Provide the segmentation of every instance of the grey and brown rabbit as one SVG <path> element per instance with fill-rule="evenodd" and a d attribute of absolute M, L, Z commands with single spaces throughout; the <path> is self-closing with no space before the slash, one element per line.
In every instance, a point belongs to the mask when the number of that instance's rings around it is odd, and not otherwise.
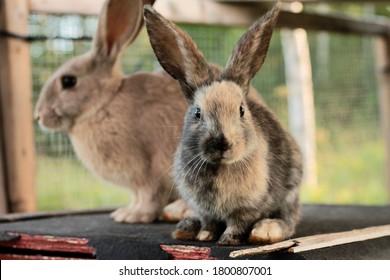
<path fill-rule="evenodd" d="M 175 150 L 178 144 L 183 124 L 183 117 L 187 108 L 187 103 L 182 95 L 179 84 L 161 69 L 153 73 L 139 72 L 127 77 L 123 75 L 120 66 L 120 58 L 123 51 L 137 36 L 143 24 L 142 10 L 145 3 L 153 4 L 154 0 L 108 0 L 105 4 L 99 18 L 98 29 L 90 51 L 67 62 L 58 69 L 43 87 L 36 108 L 36 115 L 42 127 L 52 131 L 62 131 L 68 134 L 70 138 L 77 155 L 86 167 L 99 177 L 111 183 L 127 188 L 133 192 L 131 204 L 116 211 L 111 215 L 116 222 L 148 223 L 157 219 L 166 205 L 178 196 L 172 190 L 173 182 L 171 169 Z M 186 204 L 178 203 L 181 212 L 175 214 L 178 218 L 186 209 Z M 174 206 L 170 211 L 177 210 Z"/>
<path fill-rule="evenodd" d="M 174 170 L 179 191 L 197 216 L 181 220 L 173 234 L 174 239 L 210 241 L 218 240 L 218 245 L 239 245 L 248 240 L 252 243 L 272 243 L 288 238 L 293 234 L 300 217 L 299 189 L 302 175 L 302 160 L 300 150 L 291 136 L 281 125 L 270 110 L 260 101 L 249 94 L 251 80 L 263 64 L 267 53 L 274 26 L 281 6 L 279 2 L 270 11 L 254 23 L 237 43 L 226 66 L 220 74 L 210 70 L 209 66 L 191 38 L 171 22 L 161 16 L 150 6 L 144 7 L 144 16 L 149 37 L 155 53 L 161 65 L 171 76 L 179 81 L 189 105 L 185 120 L 182 137 L 175 156 Z"/>

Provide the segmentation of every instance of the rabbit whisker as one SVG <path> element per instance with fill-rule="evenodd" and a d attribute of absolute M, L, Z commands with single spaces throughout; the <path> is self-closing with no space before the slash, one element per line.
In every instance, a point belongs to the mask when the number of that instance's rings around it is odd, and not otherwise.
<path fill-rule="evenodd" d="M 199 182 L 198 177 L 199 179 L 199 174 L 201 170 L 201 168 L 205 161 L 200 157 L 199 158 L 199 159 L 196 165 L 193 170 L 193 174 L 197 174 L 195 176 L 195 182 Z"/>
<path fill-rule="evenodd" d="M 197 160 L 188 168 L 188 170 L 184 175 L 184 177 L 188 177 L 191 173 L 195 173 L 193 172 L 195 171 L 199 164 L 202 160 L 200 155 L 199 154 L 196 156 Z"/>
<path fill-rule="evenodd" d="M 196 177 L 197 182 L 200 182 L 199 178 L 198 180 L 200 172 L 203 168 L 203 166 L 207 165 L 207 161 L 202 159 L 202 162 L 198 169 L 198 171 Z"/>
<path fill-rule="evenodd" d="M 198 154 L 193 157 L 189 161 L 180 171 L 175 177 L 174 175 L 174 181 L 172 185 L 169 194 L 169 198 L 173 189 L 177 183 L 179 176 L 181 176 L 186 168 L 192 163 L 193 166 L 196 163 L 200 156 L 199 154 Z M 186 177 L 189 174 L 185 174 Z M 190 169 L 191 171 L 191 168 Z"/>

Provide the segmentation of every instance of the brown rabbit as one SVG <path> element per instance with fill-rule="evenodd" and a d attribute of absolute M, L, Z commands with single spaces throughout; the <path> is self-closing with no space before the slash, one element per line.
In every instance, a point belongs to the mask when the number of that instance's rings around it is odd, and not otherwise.
<path fill-rule="evenodd" d="M 177 146 L 182 127 L 187 104 L 181 93 L 180 85 L 162 70 L 152 73 L 137 73 L 125 78 L 120 69 L 120 59 L 122 51 L 135 39 L 143 24 L 142 9 L 144 3 L 152 3 L 154 0 L 109 0 L 105 4 L 99 18 L 98 29 L 90 51 L 69 61 L 59 68 L 43 87 L 36 109 L 36 116 L 39 120 L 41 127 L 54 131 L 63 131 L 68 134 L 78 156 L 86 167 L 99 177 L 111 183 L 128 188 L 133 191 L 131 204 L 112 213 L 112 217 L 116 222 L 145 223 L 152 222 L 160 215 L 163 208 L 168 202 L 177 198 L 173 186 L 171 170 L 174 152 Z M 185 204 L 179 201 L 180 208 L 177 218 L 185 211 Z"/>
<path fill-rule="evenodd" d="M 251 80 L 263 64 L 281 4 L 278 2 L 272 10 L 255 22 L 237 43 L 225 68 L 220 75 L 213 72 L 190 37 L 171 22 L 161 16 L 150 6 L 144 7 L 144 15 L 150 40 L 155 53 L 163 68 L 182 85 L 183 92 L 189 104 L 180 144 L 176 153 L 174 171 L 179 191 L 183 198 L 198 216 L 184 219 L 178 225 L 173 237 L 177 239 L 207 241 L 218 240 L 218 245 L 240 245 L 248 239 L 253 243 L 273 243 L 289 237 L 293 234 L 300 215 L 299 190 L 302 174 L 302 162 L 300 150 L 291 136 L 279 123 L 272 112 L 261 102 L 249 94 Z"/>

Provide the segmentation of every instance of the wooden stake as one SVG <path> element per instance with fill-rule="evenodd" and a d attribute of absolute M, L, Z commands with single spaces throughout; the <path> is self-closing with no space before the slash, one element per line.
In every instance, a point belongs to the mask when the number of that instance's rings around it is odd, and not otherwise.
<path fill-rule="evenodd" d="M 382 130 L 383 136 L 385 140 L 385 155 L 386 165 L 385 169 L 386 177 L 386 183 L 388 195 L 388 203 L 390 203 L 390 36 L 379 37 L 376 41 L 376 63 L 378 71 L 377 74 L 378 79 L 379 99 L 381 119 Z"/>
<path fill-rule="evenodd" d="M 32 211 L 36 210 L 35 183 L 35 158 L 33 135 L 32 90 L 31 63 L 30 59 L 29 44 L 21 40 L 3 37 L 0 37 L 0 92 L 2 120 L 2 133 L 5 157 L 6 182 L 10 211 L 13 212 L 19 212 Z M 2 0 L 0 3 L 0 29 L 6 31 L 22 35 L 28 35 L 28 22 L 29 8 L 27 0 Z"/>
<path fill-rule="evenodd" d="M 269 245 L 247 249 L 242 250 L 232 251 L 229 256 L 229 257 L 234 258 L 245 256 L 260 254 L 264 254 L 278 251 L 285 250 L 291 247 L 296 245 L 298 242 L 294 240 L 289 240 L 285 241 Z"/>
<path fill-rule="evenodd" d="M 282 43 L 285 65 L 286 81 L 288 89 L 288 100 L 289 122 L 291 131 L 301 148 L 303 156 L 303 161 L 304 165 L 303 172 L 303 178 L 304 184 L 313 187 L 317 187 L 317 172 L 316 149 L 316 137 L 315 133 L 316 129 L 313 90 L 311 62 L 308 41 L 306 31 L 302 29 L 282 29 L 281 33 Z"/>
<path fill-rule="evenodd" d="M 336 233 L 323 234 L 297 238 L 277 243 L 270 245 L 242 250 L 234 251 L 230 253 L 230 258 L 236 258 L 241 256 L 245 256 L 259 254 L 263 254 L 277 251 L 286 250 L 289 252 L 296 253 L 339 245 L 368 240 L 388 236 L 390 236 L 390 225 L 384 225 L 382 226 L 375 226 L 362 229 L 347 231 Z"/>
<path fill-rule="evenodd" d="M 378 226 L 355 230 L 337 233 L 325 234 L 316 236 L 312 236 L 294 240 L 299 242 L 298 246 L 292 247 L 287 250 L 294 253 L 306 251 L 339 245 L 368 240 L 382 237 L 386 236 L 390 236 L 390 225 L 383 226 Z"/>
<path fill-rule="evenodd" d="M 2 138 L 3 132 L 2 126 L 1 101 L 0 103 L 0 215 L 7 213 L 8 213 L 8 209 L 7 194 L 6 190 L 5 171 L 5 166 L 4 159 L 5 161 L 5 156 L 3 148 L 3 142 Z"/>

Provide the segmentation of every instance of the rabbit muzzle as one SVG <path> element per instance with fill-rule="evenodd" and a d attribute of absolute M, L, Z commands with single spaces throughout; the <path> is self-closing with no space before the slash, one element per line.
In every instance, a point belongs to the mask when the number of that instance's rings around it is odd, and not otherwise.
<path fill-rule="evenodd" d="M 233 144 L 229 141 L 227 139 L 222 133 L 221 135 L 215 136 L 211 136 L 204 141 L 202 145 L 202 149 L 204 158 L 209 162 L 212 163 L 226 163 L 230 162 L 233 158 L 232 150 L 233 148 Z"/>
<path fill-rule="evenodd" d="M 34 114 L 34 117 L 36 121 L 38 121 L 39 125 L 43 130 L 52 131 L 68 131 L 71 126 L 71 121 L 70 121 L 66 118 L 65 118 L 56 112 L 56 110 L 52 108 L 46 108 L 38 107 Z"/>

